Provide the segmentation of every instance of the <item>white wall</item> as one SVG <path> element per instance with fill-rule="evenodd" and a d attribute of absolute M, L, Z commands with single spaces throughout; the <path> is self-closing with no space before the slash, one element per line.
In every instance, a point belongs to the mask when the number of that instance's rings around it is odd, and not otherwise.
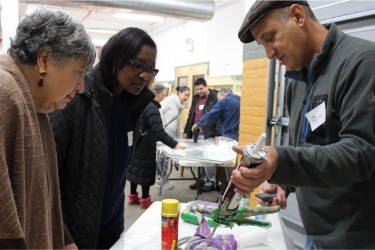
<path fill-rule="evenodd" d="M 0 52 L 6 52 L 10 46 L 10 38 L 14 37 L 16 33 L 16 29 L 18 25 L 18 1 L 0 0 L 1 18 L 0 22 L 1 26 L 1 33 L 2 43 L 0 48 Z"/>
<path fill-rule="evenodd" d="M 169 81 L 175 79 L 175 67 L 205 62 L 209 62 L 209 76 L 242 75 L 242 59 L 243 47 L 237 36 L 238 31 L 242 22 L 244 16 L 245 0 L 236 0 L 234 1 L 228 1 L 216 9 L 215 14 L 212 20 L 204 22 L 196 21 L 180 22 L 179 24 L 167 29 L 163 32 L 157 32 L 155 35 L 151 34 L 158 47 L 158 53 L 157 66 L 160 70 L 156 81 Z M 185 41 L 190 38 L 194 40 L 194 47 L 193 51 L 187 51 L 192 48 Z"/>

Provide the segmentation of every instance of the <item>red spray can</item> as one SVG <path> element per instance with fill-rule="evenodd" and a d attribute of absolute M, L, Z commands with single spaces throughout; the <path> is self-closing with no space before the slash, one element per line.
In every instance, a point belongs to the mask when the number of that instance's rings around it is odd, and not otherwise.
<path fill-rule="evenodd" d="M 178 249 L 178 233 L 179 211 L 179 201 L 175 199 L 163 199 L 162 202 L 162 214 L 161 212 L 162 217 L 161 248 L 163 250 Z"/>

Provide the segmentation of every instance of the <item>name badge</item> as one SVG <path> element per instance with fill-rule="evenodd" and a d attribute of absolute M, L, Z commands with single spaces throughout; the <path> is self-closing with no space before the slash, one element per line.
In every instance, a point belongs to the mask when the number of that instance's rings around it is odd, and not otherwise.
<path fill-rule="evenodd" d="M 199 105 L 199 110 L 203 110 L 204 106 L 203 104 L 201 105 Z"/>
<path fill-rule="evenodd" d="M 129 131 L 128 133 L 127 131 L 128 142 L 128 146 L 131 147 L 133 143 L 133 131 Z"/>
<path fill-rule="evenodd" d="M 326 119 L 326 113 L 325 102 L 322 102 L 321 104 L 314 109 L 309 112 L 305 115 L 308 120 L 311 127 L 311 131 L 313 131 L 321 125 L 325 123 Z"/>

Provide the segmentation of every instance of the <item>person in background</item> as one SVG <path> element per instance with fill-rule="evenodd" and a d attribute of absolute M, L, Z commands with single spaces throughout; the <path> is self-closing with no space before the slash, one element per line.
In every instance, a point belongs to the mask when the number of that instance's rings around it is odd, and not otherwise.
<path fill-rule="evenodd" d="M 289 121 L 289 146 L 265 147 L 266 152 L 263 162 L 254 168 L 241 167 L 233 172 L 232 178 L 238 193 L 247 194 L 260 184 L 264 183 L 259 191 L 277 195 L 270 204 L 259 201 L 264 205 L 280 205 L 285 208 L 288 187 L 295 188 L 300 214 L 306 233 L 305 249 L 375 249 L 375 218 L 373 214 L 375 207 L 375 201 L 372 197 L 375 189 L 375 76 L 373 66 L 375 62 L 375 43 L 348 35 L 339 30 L 335 24 L 323 26 L 316 18 L 307 1 L 261 1 L 257 0 L 250 9 L 239 31 L 239 39 L 245 43 L 256 42 L 264 47 L 268 58 L 279 60 L 287 69 L 286 77 L 293 80 L 288 85 L 286 91 L 286 101 L 290 116 Z M 240 148 L 235 149 L 240 152 Z"/>
<path fill-rule="evenodd" d="M 239 132 L 240 110 L 240 96 L 232 93 L 231 89 L 227 88 L 221 88 L 218 92 L 217 96 L 219 101 L 217 102 L 209 112 L 205 113 L 201 119 L 197 123 L 193 125 L 193 130 L 196 126 L 200 128 L 207 125 L 220 124 L 221 131 L 221 135 L 232 139 L 238 141 L 239 139 Z M 226 169 L 219 167 L 221 168 L 217 168 L 217 176 L 221 183 L 217 189 L 223 194 L 224 193 L 229 182 L 229 176 L 225 173 Z M 227 169 L 231 171 L 235 169 Z"/>
<path fill-rule="evenodd" d="M 83 94 L 77 96 L 65 109 L 53 112 L 49 115 L 55 137 L 57 148 L 63 213 L 66 226 L 66 242 L 75 243 L 79 249 L 110 248 L 119 238 L 124 229 L 124 212 L 126 173 L 135 142 L 137 142 L 139 124 L 138 119 L 146 106 L 153 100 L 154 95 L 147 87 L 159 71 L 155 67 L 157 52 L 157 46 L 151 37 L 143 30 L 131 27 L 122 30 L 112 36 L 102 48 L 100 55 L 100 60 L 93 70 L 85 79 L 85 90 Z"/>
<path fill-rule="evenodd" d="M 221 135 L 232 139 L 238 141 L 239 137 L 240 106 L 240 97 L 237 95 L 232 93 L 231 89 L 227 88 L 221 88 L 218 92 L 217 97 L 219 101 L 216 103 L 210 111 L 205 113 L 202 118 L 199 119 L 197 123 L 193 125 L 193 129 L 196 127 L 202 128 L 204 126 L 218 124 L 219 122 L 221 131 Z"/>
<path fill-rule="evenodd" d="M 60 200 L 57 159 L 53 135 L 48 118 L 47 113 L 57 109 L 63 108 L 73 99 L 76 94 L 83 92 L 83 82 L 86 71 L 90 69 L 95 59 L 95 48 L 83 25 L 63 12 L 54 12 L 44 9 L 38 9 L 33 13 L 24 17 L 18 25 L 15 36 L 11 41 L 8 55 L 0 55 L 0 191 L 0 248 L 55 249 L 61 249 L 65 248 L 62 214 Z"/>
<path fill-rule="evenodd" d="M 156 170 L 156 151 L 157 141 L 161 141 L 166 145 L 172 148 L 179 149 L 183 147 L 170 136 L 164 130 L 159 110 L 160 108 L 160 102 L 165 98 L 166 90 L 164 86 L 160 84 L 154 84 L 151 89 L 155 95 L 155 97 L 153 101 L 147 105 L 141 116 L 140 130 L 141 136 L 140 136 L 131 161 L 128 168 L 127 179 L 131 183 L 128 204 L 131 205 L 140 204 L 140 208 L 147 208 L 152 204 L 151 197 L 149 194 L 150 188 L 155 182 Z M 137 192 L 137 185 L 141 185 L 142 189 L 142 196 L 140 199 Z"/>
<path fill-rule="evenodd" d="M 193 134 L 193 126 L 206 112 L 210 111 L 217 101 L 217 92 L 208 88 L 207 84 L 204 78 L 197 78 L 193 84 L 195 88 L 196 93 L 193 97 L 192 104 L 190 108 L 188 117 L 186 125 L 184 129 L 183 138 L 186 139 L 191 139 Z M 200 168 L 202 172 L 201 173 L 201 180 L 199 180 L 201 184 L 201 190 L 204 192 L 214 191 L 215 172 L 215 168 Z M 203 126 L 201 130 L 203 134 L 204 139 L 213 138 L 220 135 L 220 126 L 217 124 L 213 125 Z M 197 182 L 189 186 L 192 190 L 197 189 Z M 206 178 L 203 177 L 206 175 Z"/>
<path fill-rule="evenodd" d="M 177 95 L 173 94 L 165 98 L 165 100 L 161 102 L 161 115 L 164 127 L 166 132 L 173 138 L 177 138 L 178 134 L 178 126 L 180 119 L 182 110 L 186 107 L 186 103 L 189 98 L 190 94 L 190 90 L 188 86 L 176 87 Z"/>
<path fill-rule="evenodd" d="M 161 116 L 163 124 L 165 130 L 171 137 L 176 138 L 181 138 L 182 134 L 178 133 L 178 127 L 180 120 L 181 114 L 183 109 L 186 108 L 186 103 L 189 98 L 190 94 L 190 90 L 188 86 L 176 87 L 177 95 L 172 94 L 164 99 L 161 103 Z M 161 188 L 162 185 L 166 189 L 172 189 L 174 186 L 172 182 L 164 178 L 164 173 L 168 170 L 164 168 L 165 168 L 165 164 L 157 164 L 157 179 L 155 185 L 156 187 Z M 162 168 L 164 169 L 158 169 Z"/>

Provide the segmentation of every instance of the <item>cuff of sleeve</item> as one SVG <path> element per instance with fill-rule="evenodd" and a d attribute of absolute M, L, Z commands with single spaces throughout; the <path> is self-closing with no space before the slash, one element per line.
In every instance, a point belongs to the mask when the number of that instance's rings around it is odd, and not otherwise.
<path fill-rule="evenodd" d="M 172 150 L 174 148 L 175 148 L 178 143 L 177 141 L 173 141 L 171 145 Z"/>
<path fill-rule="evenodd" d="M 68 228 L 66 224 L 64 222 L 64 241 L 65 245 L 72 244 L 70 243 L 75 243 L 72 236 L 71 235 Z"/>
<path fill-rule="evenodd" d="M 286 193 L 286 198 L 288 198 L 289 194 L 293 192 L 295 192 L 295 188 L 283 185 L 279 185 Z"/>

